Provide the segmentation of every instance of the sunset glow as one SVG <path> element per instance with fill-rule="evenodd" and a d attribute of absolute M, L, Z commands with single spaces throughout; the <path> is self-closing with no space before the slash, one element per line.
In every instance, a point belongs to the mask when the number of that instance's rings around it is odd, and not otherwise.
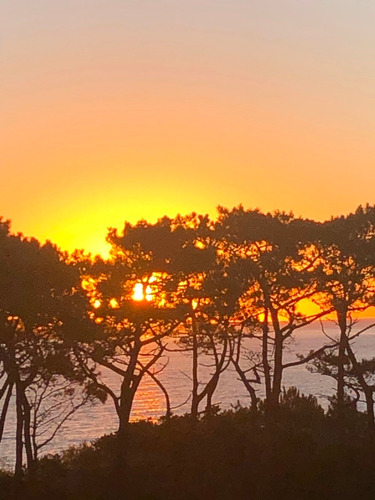
<path fill-rule="evenodd" d="M 145 300 L 147 301 L 151 301 L 153 297 L 152 289 L 151 289 L 150 285 L 146 285 L 146 286 L 142 283 L 136 283 L 134 287 L 133 295 L 132 296 L 133 300 L 137 301 L 141 301 Z"/>
<path fill-rule="evenodd" d="M 204 2 L 190 1 L 120 2 L 113 0 L 36 2 L 3 0 L 2 59 L 2 215 L 12 220 L 14 230 L 42 239 L 50 239 L 65 249 L 81 248 L 107 255 L 106 228 L 122 226 L 125 219 L 134 222 L 141 218 L 153 221 L 158 217 L 193 211 L 214 214 L 217 204 L 232 207 L 241 203 L 250 208 L 293 210 L 298 215 L 321 219 L 353 210 L 359 203 L 373 202 L 375 146 L 373 113 L 375 68 L 373 60 L 375 4 L 371 2 L 354 3 L 344 0 L 334 7 L 322 2 Z"/>
<path fill-rule="evenodd" d="M 137 301 L 141 301 L 144 300 L 143 284 L 141 283 L 137 283 L 134 287 L 134 291 L 132 296 L 133 300 Z"/>
<path fill-rule="evenodd" d="M 240 500 L 342 498 L 374 500 L 375 404 L 375 1 L 209 0 L 1 0 L 1 23 L 0 345 L 0 499 L 95 498 Z"/>

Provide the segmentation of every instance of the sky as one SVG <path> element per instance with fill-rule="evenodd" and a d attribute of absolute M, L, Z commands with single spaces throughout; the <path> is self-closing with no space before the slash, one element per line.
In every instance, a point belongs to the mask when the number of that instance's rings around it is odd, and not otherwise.
<path fill-rule="evenodd" d="M 108 227 L 122 227 L 125 220 L 134 222 L 142 218 L 152 221 L 162 216 L 195 211 L 215 215 L 217 205 L 289 211 L 320 220 L 352 211 L 360 204 L 374 203 L 375 172 L 375 2 L 368 0 L 211 0 L 2 0 L 0 10 L 1 47 L 0 52 L 0 215 L 12 221 L 12 229 L 42 240 L 49 238 L 64 249 L 82 248 L 94 252 L 106 253 L 105 237 Z"/>

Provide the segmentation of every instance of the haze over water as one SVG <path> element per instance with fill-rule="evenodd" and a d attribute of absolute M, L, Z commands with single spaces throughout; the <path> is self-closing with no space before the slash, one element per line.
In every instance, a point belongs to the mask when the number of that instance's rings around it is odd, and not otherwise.
<path fill-rule="evenodd" d="M 117 431 L 118 423 L 112 401 L 108 400 L 105 404 L 99 403 L 94 406 L 87 406 L 77 412 L 64 426 L 52 442 L 44 448 L 44 453 L 58 453 L 73 445 L 77 445 Z M 169 360 L 168 365 L 159 377 L 167 389 L 170 397 L 173 413 L 180 415 L 189 412 L 189 401 L 186 402 L 191 390 L 191 382 L 189 378 L 191 370 L 191 360 L 188 353 L 170 352 L 168 356 Z M 296 386 L 302 393 L 315 395 L 326 410 L 329 404 L 328 397 L 334 394 L 336 389 L 335 382 L 332 378 L 308 371 L 305 364 L 285 369 L 282 383 L 286 387 Z M 159 388 L 149 377 L 144 377 L 136 396 L 131 417 L 133 421 L 145 419 L 157 420 L 165 414 L 165 399 Z M 245 407 L 250 404 L 249 396 L 233 369 L 229 367 L 221 376 L 218 388 L 213 399 L 223 410 L 233 408 L 238 402 Z M 330 339 L 324 336 L 318 324 L 305 328 L 291 340 L 284 353 L 284 362 L 297 361 L 297 354 L 307 355 L 310 351 L 320 348 L 323 342 L 330 343 Z M 14 441 L 15 415 L 13 411 L 9 416 L 3 441 L 0 445 L 1 466 L 11 467 L 14 460 Z M 375 357 L 375 327 L 360 335 L 353 343 L 358 359 Z M 116 374 L 102 370 L 103 379 L 116 390 L 118 383 Z M 324 322 L 324 330 L 330 337 L 335 338 L 338 329 L 333 323 Z M 372 320 L 361 320 L 356 326 L 353 333 L 372 323 Z M 247 344 L 249 348 L 259 349 L 255 341 L 250 339 Z M 205 374 L 209 372 L 209 368 L 201 366 L 202 381 Z M 264 395 L 263 388 L 260 384 L 257 394 L 261 399 Z M 199 363 L 206 364 L 210 360 L 202 358 Z M 360 403 L 359 409 L 364 409 Z"/>

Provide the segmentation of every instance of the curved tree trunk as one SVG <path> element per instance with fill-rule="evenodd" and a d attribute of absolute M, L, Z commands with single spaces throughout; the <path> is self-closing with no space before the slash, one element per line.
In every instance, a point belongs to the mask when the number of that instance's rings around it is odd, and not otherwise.
<path fill-rule="evenodd" d="M 5 398 L 0 418 L 0 442 L 1 442 L 3 434 L 5 423 L 6 418 L 12 393 L 13 388 L 13 384 L 11 382 L 8 386 L 7 384 L 8 389 Z"/>
<path fill-rule="evenodd" d="M 265 385 L 265 395 L 266 401 L 269 401 L 271 397 L 271 376 L 268 355 L 269 328 L 268 325 L 268 308 L 265 308 L 264 319 L 262 325 L 262 362 L 264 375 Z"/>

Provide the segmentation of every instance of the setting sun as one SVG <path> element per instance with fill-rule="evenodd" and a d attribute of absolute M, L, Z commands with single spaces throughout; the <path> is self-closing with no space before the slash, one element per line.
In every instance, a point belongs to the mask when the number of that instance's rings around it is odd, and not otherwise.
<path fill-rule="evenodd" d="M 141 301 L 145 300 L 147 301 L 151 301 L 153 297 L 152 290 L 150 285 L 144 285 L 144 284 L 140 282 L 135 284 L 132 297 L 134 301 Z"/>
<path fill-rule="evenodd" d="M 375 62 L 375 1 L 203 0 L 1 0 L 1 77 L 0 350 L 0 500 L 56 498 L 119 500 L 127 498 L 243 500 L 341 498 L 375 500 L 375 406 Z"/>

